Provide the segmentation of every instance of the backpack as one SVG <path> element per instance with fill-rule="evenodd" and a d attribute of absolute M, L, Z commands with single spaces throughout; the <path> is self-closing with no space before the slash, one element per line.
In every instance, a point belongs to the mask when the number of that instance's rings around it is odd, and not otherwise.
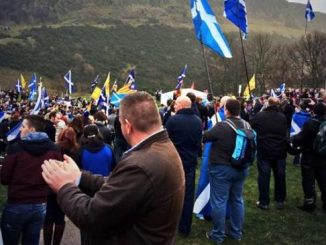
<path fill-rule="evenodd" d="M 235 147 L 230 161 L 232 166 L 239 169 L 244 169 L 250 166 L 254 162 L 256 153 L 256 135 L 255 131 L 251 128 L 249 124 L 243 120 L 242 121 L 244 125 L 244 128 L 237 128 L 236 126 L 231 120 L 227 119 L 225 122 L 234 130 L 236 134 Z"/>
<path fill-rule="evenodd" d="M 320 123 L 319 130 L 313 143 L 313 148 L 315 152 L 321 155 L 326 155 L 326 120 L 325 120 Z"/>

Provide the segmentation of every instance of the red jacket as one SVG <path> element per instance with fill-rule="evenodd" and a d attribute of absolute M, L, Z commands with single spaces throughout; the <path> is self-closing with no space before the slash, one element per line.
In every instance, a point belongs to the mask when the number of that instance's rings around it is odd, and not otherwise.
<path fill-rule="evenodd" d="M 62 160 L 62 156 L 55 144 L 48 139 L 41 139 L 39 140 L 21 140 L 9 146 L 8 151 L 3 163 L 1 171 L 1 183 L 4 185 L 8 185 L 8 203 L 15 204 L 19 203 L 19 204 L 42 203 L 46 202 L 49 189 L 48 185 L 45 182 L 41 174 L 42 171 L 41 166 L 45 160 L 52 159 Z"/>

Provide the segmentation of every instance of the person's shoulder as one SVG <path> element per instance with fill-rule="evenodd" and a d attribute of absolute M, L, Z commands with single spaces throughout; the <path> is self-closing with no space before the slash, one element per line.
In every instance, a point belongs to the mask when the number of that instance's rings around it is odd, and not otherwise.
<path fill-rule="evenodd" d="M 61 151 L 61 147 L 60 149 L 59 145 L 56 144 L 49 139 L 48 138 L 45 142 L 48 146 L 48 151 L 62 152 Z"/>
<path fill-rule="evenodd" d="M 229 126 L 225 120 L 224 121 L 220 121 L 215 124 L 212 129 L 216 131 L 223 131 L 227 128 L 229 127 Z"/>
<path fill-rule="evenodd" d="M 7 153 L 8 155 L 13 154 L 21 153 L 23 150 L 19 143 L 19 141 L 15 141 L 17 142 L 9 143 L 9 144 L 7 148 Z"/>
<path fill-rule="evenodd" d="M 172 115 L 171 113 L 171 115 L 168 119 L 166 123 L 166 125 L 174 124 L 178 122 L 179 120 L 180 122 L 180 116 L 181 115 L 177 114 Z"/>

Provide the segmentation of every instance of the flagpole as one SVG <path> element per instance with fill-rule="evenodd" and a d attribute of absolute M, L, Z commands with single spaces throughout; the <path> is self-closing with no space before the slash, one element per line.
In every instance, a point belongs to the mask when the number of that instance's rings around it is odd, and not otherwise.
<path fill-rule="evenodd" d="M 212 85 L 211 79 L 210 77 L 208 65 L 206 57 L 205 52 L 204 46 L 202 40 L 201 41 L 201 47 L 203 55 L 204 62 L 206 70 L 208 81 L 208 83 L 211 95 L 213 99 L 214 102 L 214 95 Z M 214 106 L 214 113 L 216 121 L 217 124 L 218 120 L 216 108 L 215 104 L 213 104 Z"/>
<path fill-rule="evenodd" d="M 243 57 L 244 61 L 245 71 L 246 72 L 247 84 L 249 92 L 250 97 L 251 99 L 251 91 L 249 81 L 248 68 L 247 70 L 246 58 L 244 48 L 242 37 L 242 34 L 240 28 L 239 29 L 239 33 L 241 45 Z"/>
<path fill-rule="evenodd" d="M 302 93 L 303 88 L 303 84 L 304 72 L 304 61 L 303 59 L 302 66 L 302 77 L 300 81 L 300 90 Z M 305 32 L 304 37 L 303 37 L 306 42 L 308 40 L 306 40 L 307 38 L 306 34 L 307 32 L 307 27 L 308 21 L 306 17 Z"/>
<path fill-rule="evenodd" d="M 210 76 L 209 71 L 207 60 L 205 53 L 204 45 L 203 44 L 201 40 L 201 47 L 203 55 L 204 62 L 207 75 L 209 88 L 210 90 L 211 95 L 212 93 L 212 98 L 213 96 L 213 91 L 212 84 Z"/>

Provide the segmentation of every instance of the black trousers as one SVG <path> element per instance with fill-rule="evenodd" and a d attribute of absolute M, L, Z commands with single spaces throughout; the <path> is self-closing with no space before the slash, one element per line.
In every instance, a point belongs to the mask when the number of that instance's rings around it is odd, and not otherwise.
<path fill-rule="evenodd" d="M 192 219 L 193 211 L 194 199 L 195 183 L 196 165 L 194 164 L 190 166 L 184 166 L 185 178 L 185 194 L 183 208 L 181 218 L 179 224 L 179 230 L 181 233 L 188 234 L 191 232 Z"/>
<path fill-rule="evenodd" d="M 305 199 L 309 199 L 313 198 L 316 202 L 316 197 L 315 182 L 317 181 L 319 188 L 321 192 L 321 200 L 323 204 L 323 206 L 326 206 L 326 167 L 313 167 L 306 165 L 303 163 L 301 167 L 302 173 L 302 185 Z"/>
<path fill-rule="evenodd" d="M 259 202 L 263 205 L 269 205 L 270 200 L 269 196 L 270 184 L 271 171 L 273 171 L 275 189 L 274 187 L 274 197 L 276 202 L 284 202 L 286 198 L 286 164 L 285 159 L 266 160 L 258 157 L 257 168 L 258 166 L 258 180 L 259 198 Z"/>

